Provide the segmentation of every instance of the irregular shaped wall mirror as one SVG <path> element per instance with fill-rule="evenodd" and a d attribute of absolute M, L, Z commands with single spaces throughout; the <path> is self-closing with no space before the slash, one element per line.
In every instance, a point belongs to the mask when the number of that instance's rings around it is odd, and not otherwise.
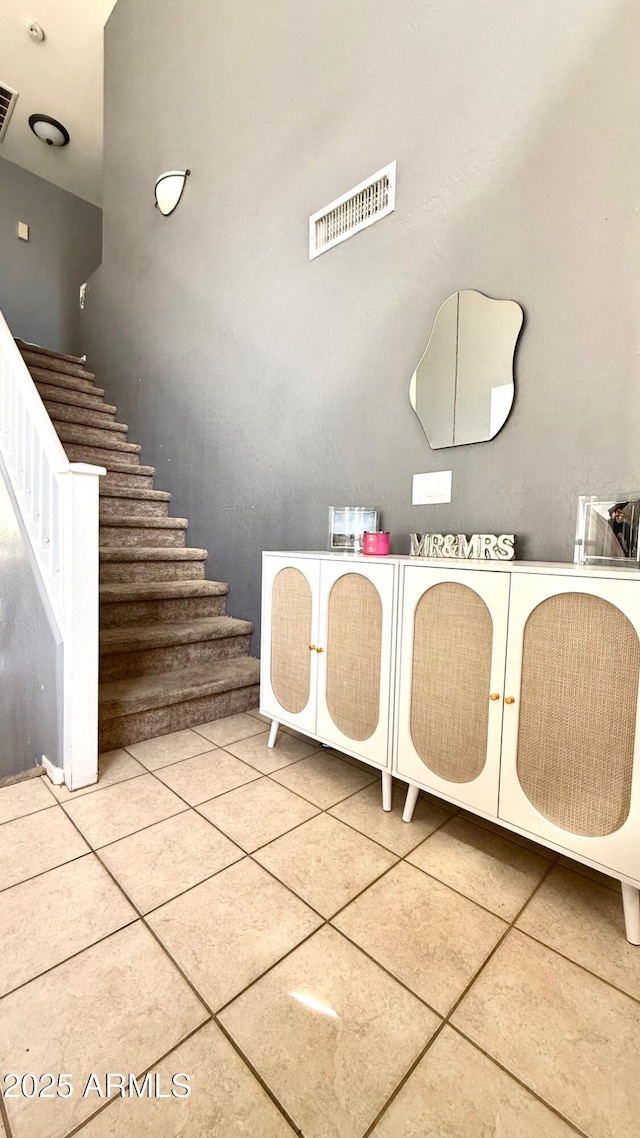
<path fill-rule="evenodd" d="M 523 322 L 523 309 L 514 301 L 492 299 L 474 290 L 463 290 L 448 297 L 437 312 L 430 339 L 410 383 L 410 400 L 432 448 L 436 449 L 490 440 L 498 433 L 508 417 L 514 398 L 513 362 L 516 344 Z"/>

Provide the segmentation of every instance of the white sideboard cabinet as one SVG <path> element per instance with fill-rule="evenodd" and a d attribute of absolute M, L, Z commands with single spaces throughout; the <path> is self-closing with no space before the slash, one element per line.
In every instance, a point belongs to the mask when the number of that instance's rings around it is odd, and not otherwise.
<path fill-rule="evenodd" d="M 640 572 L 587 568 L 561 564 L 432 561 L 413 558 L 369 558 L 354 554 L 264 554 L 261 711 L 272 719 L 271 745 L 281 722 L 375 766 L 383 773 L 383 808 L 391 808 L 391 774 L 409 784 L 403 819 L 409 823 L 421 788 L 621 880 L 627 938 L 640 945 L 640 732 L 638 728 L 640 669 Z"/>
<path fill-rule="evenodd" d="M 385 808 L 391 809 L 391 717 L 393 705 L 397 565 L 388 559 L 348 561 L 330 555 L 264 554 L 263 581 L 261 669 L 261 712 L 274 721 L 269 745 L 274 745 L 279 724 L 284 724 L 381 769 Z"/>
<path fill-rule="evenodd" d="M 396 771 L 401 777 L 436 794 L 455 798 L 466 806 L 492 816 L 497 816 L 502 725 L 502 703 L 489 695 L 503 691 L 509 594 L 508 574 L 427 566 L 417 563 L 403 567 L 398 642 L 398 680 L 396 726 Z"/>

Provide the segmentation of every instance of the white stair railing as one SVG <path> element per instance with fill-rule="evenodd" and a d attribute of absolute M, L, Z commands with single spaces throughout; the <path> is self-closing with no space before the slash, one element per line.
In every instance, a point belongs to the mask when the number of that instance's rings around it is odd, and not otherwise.
<path fill-rule="evenodd" d="M 97 777 L 98 733 L 99 535 L 99 476 L 107 472 L 98 466 L 70 463 L 2 313 L 0 313 L 0 464 L 30 552 L 39 586 L 63 644 L 62 702 L 62 749 L 65 784 L 72 790 L 93 783 Z"/>

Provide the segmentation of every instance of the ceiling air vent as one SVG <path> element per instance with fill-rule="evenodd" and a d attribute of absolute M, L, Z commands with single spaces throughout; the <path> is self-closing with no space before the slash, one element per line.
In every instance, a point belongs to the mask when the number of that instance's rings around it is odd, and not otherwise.
<path fill-rule="evenodd" d="M 13 110 L 19 94 L 16 91 L 4 84 L 0 84 L 0 142 L 2 142 Z"/>
<path fill-rule="evenodd" d="M 309 259 L 314 258 L 395 210 L 396 162 L 394 161 L 313 215 L 309 219 Z"/>

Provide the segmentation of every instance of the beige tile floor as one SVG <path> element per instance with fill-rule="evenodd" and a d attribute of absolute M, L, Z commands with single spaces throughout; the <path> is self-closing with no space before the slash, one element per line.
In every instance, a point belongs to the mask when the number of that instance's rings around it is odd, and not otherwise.
<path fill-rule="evenodd" d="M 40 778 L 0 790 L 0 1074 L 65 1074 L 74 1088 L 69 1096 L 0 1098 L 0 1138 L 293 1138 L 571 1138 L 636 1138 L 640 1133 L 640 951 L 625 941 L 618 884 L 424 796 L 411 825 L 401 822 L 402 788 L 395 788 L 393 813 L 382 814 L 376 772 L 282 731 L 275 751 L 267 751 L 265 723 L 250 712 L 102 755 L 98 785 L 71 795 Z M 104 1095 L 106 1073 L 145 1076 L 164 1097 Z M 190 1076 L 191 1096 L 170 1097 L 171 1078 L 180 1071 Z"/>

